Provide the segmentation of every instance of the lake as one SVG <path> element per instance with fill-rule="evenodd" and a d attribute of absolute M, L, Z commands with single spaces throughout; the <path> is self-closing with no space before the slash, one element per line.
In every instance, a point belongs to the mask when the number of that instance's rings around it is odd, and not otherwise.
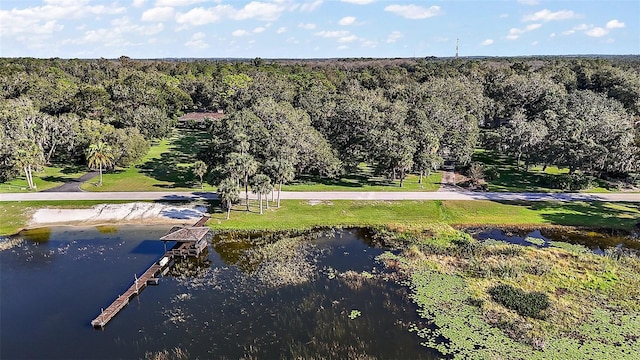
<path fill-rule="evenodd" d="M 11 239 L 12 247 L 5 239 L 0 258 L 0 359 L 46 358 L 57 359 L 272 358 L 314 357 L 333 358 L 404 358 L 425 359 L 438 358 L 437 353 L 421 346 L 419 337 L 408 330 L 412 324 L 427 326 L 419 317 L 405 287 L 397 283 L 396 275 L 374 259 L 387 249 L 371 243 L 364 230 L 329 231 L 305 235 L 305 240 L 279 241 L 275 247 L 272 240 L 246 235 L 214 237 L 208 251 L 201 259 L 179 261 L 157 286 L 149 286 L 102 330 L 93 329 L 89 322 L 131 285 L 135 274 L 139 275 L 164 253 L 163 243 L 156 240 L 167 232 L 171 226 L 121 226 L 83 228 L 61 227 L 29 231 Z"/>

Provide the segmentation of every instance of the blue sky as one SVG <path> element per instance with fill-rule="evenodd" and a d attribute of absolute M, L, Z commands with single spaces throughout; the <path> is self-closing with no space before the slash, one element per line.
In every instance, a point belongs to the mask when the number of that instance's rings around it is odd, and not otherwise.
<path fill-rule="evenodd" d="M 458 38 L 460 56 L 494 56 L 596 54 L 640 54 L 640 0 L 587 1 L 503 0 L 432 1 L 412 0 L 267 0 L 244 1 L 211 0 L 0 0 L 0 57 L 115 58 L 123 55 L 135 58 L 193 57 L 198 58 L 305 58 L 454 56 Z"/>

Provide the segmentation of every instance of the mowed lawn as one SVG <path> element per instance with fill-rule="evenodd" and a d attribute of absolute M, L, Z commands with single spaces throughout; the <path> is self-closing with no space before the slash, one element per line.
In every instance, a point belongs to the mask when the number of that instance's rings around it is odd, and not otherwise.
<path fill-rule="evenodd" d="M 561 225 L 615 228 L 631 230 L 640 217 L 640 204 L 633 203 L 579 202 L 571 203 L 537 202 L 453 201 L 314 201 L 286 200 L 279 209 L 271 208 L 260 215 L 257 201 L 253 200 L 251 204 L 251 211 L 247 212 L 245 206 L 239 204 L 234 206 L 229 220 L 225 220 L 226 213 L 220 208 L 212 207 L 213 216 L 209 223 L 212 228 L 224 230 L 282 230 L 340 226 L 415 225 L 434 223 L 445 223 L 454 225 Z"/>
<path fill-rule="evenodd" d="M 189 191 L 200 190 L 199 178 L 195 177 L 192 172 L 192 167 L 200 150 L 206 148 L 210 138 L 208 133 L 199 130 L 185 129 L 174 129 L 172 137 L 157 142 L 152 145 L 147 155 L 137 164 L 128 168 L 120 168 L 103 173 L 103 186 L 97 186 L 99 178 L 94 178 L 81 186 L 82 190 L 102 192 L 119 191 Z M 204 191 L 215 191 L 215 188 L 209 185 L 204 181 Z"/>
<path fill-rule="evenodd" d="M 440 171 L 434 172 L 423 178 L 421 183 L 418 175 L 412 174 L 408 174 L 400 188 L 400 181 L 396 180 L 392 181 L 382 177 L 375 176 L 370 167 L 365 164 L 360 164 L 353 174 L 344 175 L 338 178 L 304 177 L 295 180 L 288 184 L 283 185 L 282 191 L 369 191 L 382 192 L 405 191 L 437 191 L 440 187 L 442 176 Z"/>
<path fill-rule="evenodd" d="M 61 185 L 66 182 L 84 175 L 89 169 L 84 166 L 53 166 L 43 167 L 41 171 L 37 171 L 33 173 L 33 179 L 38 191 L 50 189 Z M 4 183 L 0 183 L 0 193 L 6 193 L 25 192 L 34 191 L 28 189 L 28 185 L 26 179 L 23 174 L 15 179 Z"/>
<path fill-rule="evenodd" d="M 545 169 L 541 166 L 534 166 L 530 167 L 529 171 L 525 171 L 524 166 L 517 168 L 515 158 L 494 151 L 490 151 L 482 149 L 476 149 L 473 156 L 472 161 L 481 163 L 488 167 L 495 168 L 499 174 L 499 178 L 487 180 L 488 191 L 495 192 L 561 192 L 562 190 L 548 187 L 545 183 L 544 177 L 569 173 L 569 168 L 559 168 L 555 166 L 549 166 Z M 600 182 L 592 188 L 586 189 L 582 192 L 611 192 L 605 186 L 604 182 Z"/>
<path fill-rule="evenodd" d="M 194 163 L 197 159 L 197 154 L 206 147 L 210 138 L 206 132 L 198 130 L 182 129 L 175 129 L 172 137 L 155 143 L 150 149 L 149 153 L 136 165 L 131 167 L 112 170 L 103 174 L 103 185 L 98 187 L 99 177 L 94 178 L 81 186 L 82 190 L 99 192 L 122 191 L 189 191 L 200 190 L 199 179 L 195 178 L 191 170 Z M 435 191 L 440 188 L 441 172 L 434 172 L 428 176 L 423 177 L 423 181 L 419 184 L 419 176 L 410 174 L 405 179 L 401 188 L 399 180 L 392 181 L 373 175 L 371 169 L 362 163 L 353 174 L 349 174 L 336 178 L 327 178 L 306 176 L 295 180 L 289 184 L 283 185 L 283 191 Z M 206 178 L 203 191 L 215 191 L 217 187 L 207 184 Z"/>

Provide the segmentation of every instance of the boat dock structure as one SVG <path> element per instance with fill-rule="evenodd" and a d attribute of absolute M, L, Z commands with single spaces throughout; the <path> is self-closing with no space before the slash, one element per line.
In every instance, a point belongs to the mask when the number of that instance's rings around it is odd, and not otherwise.
<path fill-rule="evenodd" d="M 207 216 L 203 216 L 195 225 L 188 227 L 174 227 L 165 235 L 158 240 L 164 241 L 165 247 L 165 252 L 163 256 L 153 264 L 140 276 L 134 275 L 134 282 L 124 293 L 120 295 L 106 308 L 102 308 L 100 313 L 90 324 L 95 328 L 103 328 L 129 303 L 131 299 L 140 294 L 145 289 L 147 285 L 159 285 L 159 280 L 158 276 L 166 274 L 176 258 L 198 257 L 207 247 L 208 243 L 206 237 L 210 229 L 203 225 L 211 218 Z M 166 245 L 168 241 L 176 242 L 172 248 L 167 250 Z"/>

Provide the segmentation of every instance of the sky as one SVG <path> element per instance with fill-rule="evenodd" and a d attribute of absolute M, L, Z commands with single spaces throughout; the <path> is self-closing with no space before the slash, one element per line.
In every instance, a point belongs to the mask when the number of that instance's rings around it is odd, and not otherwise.
<path fill-rule="evenodd" d="M 413 0 L 256 0 L 252 1 L 204 0 L 0 0 L 0 57 L 73 58 L 117 58 L 124 55 L 133 58 L 342 58 L 450 57 L 456 55 L 456 43 L 460 56 L 527 56 L 531 55 L 640 54 L 640 0 L 574 0 L 570 1 L 522 0 L 445 0 L 435 1 Z"/>

